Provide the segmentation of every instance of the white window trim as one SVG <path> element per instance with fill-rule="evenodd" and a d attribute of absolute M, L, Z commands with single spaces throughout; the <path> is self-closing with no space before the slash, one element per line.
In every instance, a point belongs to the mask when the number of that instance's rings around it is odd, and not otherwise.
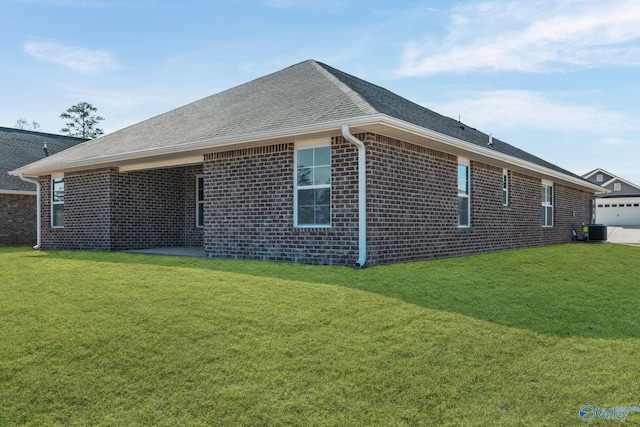
<path fill-rule="evenodd" d="M 620 182 L 616 182 L 613 187 L 614 189 L 614 191 L 620 191 L 622 190 L 622 186 Z"/>
<path fill-rule="evenodd" d="M 458 228 L 471 228 L 471 172 L 470 159 L 462 157 L 458 157 L 458 160 L 456 168 L 456 187 L 457 189 L 458 168 L 459 164 L 467 167 L 467 193 L 465 196 L 461 196 L 458 193 L 458 198 L 462 197 L 466 197 L 468 199 L 467 208 L 467 225 L 460 225 L 460 217 L 458 216 Z M 459 216 L 459 208 L 458 210 L 458 214 Z"/>
<path fill-rule="evenodd" d="M 551 188 L 551 201 L 549 202 L 541 201 L 541 206 L 546 208 L 551 207 L 552 216 L 551 219 L 551 224 L 546 224 L 547 220 L 545 212 L 544 220 L 545 220 L 542 226 L 544 228 L 553 228 L 555 221 L 555 212 L 554 205 L 555 191 L 554 187 L 553 182 L 546 180 L 542 180 L 541 185 L 543 187 L 547 187 Z"/>
<path fill-rule="evenodd" d="M 51 228 L 60 229 L 64 228 L 64 221 L 62 225 L 54 225 L 54 205 L 62 205 L 64 210 L 64 198 L 62 202 L 54 202 L 54 182 L 60 180 L 64 181 L 64 177 L 57 176 L 51 178 L 51 184 L 50 207 L 50 222 Z"/>
<path fill-rule="evenodd" d="M 311 140 L 309 141 L 298 142 L 295 144 L 294 155 L 294 168 L 293 175 L 294 192 L 293 196 L 294 202 L 294 210 L 293 214 L 294 226 L 296 228 L 331 228 L 332 224 L 331 215 L 332 215 L 330 206 L 330 224 L 298 224 L 298 183 L 297 185 L 298 178 L 298 151 L 307 149 L 329 147 L 331 152 L 331 142 L 326 140 Z M 331 191 L 332 184 L 325 184 L 321 185 L 314 185 L 304 186 L 305 189 L 314 189 L 327 188 Z M 332 194 L 331 196 L 330 195 L 332 201 Z"/>
<path fill-rule="evenodd" d="M 510 185 L 509 172 L 507 169 L 503 169 L 503 206 L 509 206 L 509 189 Z"/>
<path fill-rule="evenodd" d="M 204 194 L 203 196 L 203 200 L 199 200 L 199 191 L 198 184 L 201 177 L 203 180 L 203 192 L 204 190 L 204 174 L 195 174 L 195 184 L 196 182 L 195 189 L 195 222 L 196 228 L 204 228 L 204 218 L 199 218 L 199 208 L 200 204 L 204 205 Z M 200 219 L 201 224 L 199 226 L 198 221 Z"/>

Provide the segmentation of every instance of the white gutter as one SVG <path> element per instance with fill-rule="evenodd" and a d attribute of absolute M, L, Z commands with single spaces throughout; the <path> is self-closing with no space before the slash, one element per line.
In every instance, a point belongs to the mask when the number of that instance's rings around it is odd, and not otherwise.
<path fill-rule="evenodd" d="M 360 268 L 364 266 L 367 260 L 367 242 L 366 231 L 367 227 L 366 179 L 366 149 L 364 143 L 355 137 L 350 133 L 348 124 L 341 127 L 343 137 L 357 147 L 358 151 L 358 193 L 359 211 L 358 215 L 359 223 L 359 257 L 356 263 L 356 267 Z"/>
<path fill-rule="evenodd" d="M 41 185 L 39 181 L 30 179 L 24 177 L 22 173 L 18 176 L 22 180 L 29 183 L 35 184 L 37 189 L 36 192 L 37 214 L 37 244 L 32 249 L 36 250 L 40 249 L 41 245 Z"/>
<path fill-rule="evenodd" d="M 313 132 L 325 132 L 329 133 L 345 125 L 353 127 L 362 127 L 380 125 L 386 126 L 422 137 L 429 138 L 445 145 L 505 162 L 547 176 L 560 179 L 583 188 L 589 188 L 596 194 L 600 186 L 585 180 L 579 179 L 534 163 L 453 137 L 383 114 L 375 114 L 283 129 L 256 132 L 251 134 L 237 135 L 229 137 L 222 137 L 176 145 L 152 148 L 116 154 L 112 154 L 75 161 L 62 162 L 54 167 L 50 165 L 43 167 L 22 167 L 8 173 L 17 177 L 21 172 L 31 176 L 49 175 L 54 171 L 62 171 L 74 168 L 92 168 L 116 164 L 120 162 L 147 158 L 149 156 L 157 156 L 177 154 L 192 151 L 200 151 L 208 149 L 220 149 L 226 146 L 233 146 L 238 144 L 259 143 L 274 139 L 291 139 Z"/>

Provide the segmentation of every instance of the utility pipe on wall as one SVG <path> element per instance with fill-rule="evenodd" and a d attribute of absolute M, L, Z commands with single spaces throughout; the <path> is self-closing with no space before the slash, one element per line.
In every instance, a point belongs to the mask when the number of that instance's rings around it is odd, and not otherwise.
<path fill-rule="evenodd" d="M 366 149 L 364 143 L 353 136 L 350 132 L 348 125 L 342 125 L 342 134 L 344 138 L 356 146 L 358 150 L 358 183 L 359 221 L 359 257 L 355 266 L 360 268 L 365 265 L 367 258 L 367 242 L 366 231 L 367 227 L 366 206 Z"/>
<path fill-rule="evenodd" d="M 39 181 L 30 179 L 24 177 L 22 173 L 20 173 L 19 178 L 26 182 L 31 183 L 36 185 L 36 189 L 37 197 L 36 196 L 37 204 L 37 244 L 32 249 L 36 250 L 40 249 L 41 243 L 41 185 Z"/>

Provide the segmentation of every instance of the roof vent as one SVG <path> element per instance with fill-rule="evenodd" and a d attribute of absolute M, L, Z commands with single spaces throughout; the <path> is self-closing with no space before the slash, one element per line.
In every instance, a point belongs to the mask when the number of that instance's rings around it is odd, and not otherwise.
<path fill-rule="evenodd" d="M 45 140 L 43 149 L 45 157 L 48 157 L 49 153 L 48 154 L 47 143 Z"/>
<path fill-rule="evenodd" d="M 493 146 L 493 139 L 492 134 L 489 134 L 489 141 L 487 145 L 491 147 Z"/>

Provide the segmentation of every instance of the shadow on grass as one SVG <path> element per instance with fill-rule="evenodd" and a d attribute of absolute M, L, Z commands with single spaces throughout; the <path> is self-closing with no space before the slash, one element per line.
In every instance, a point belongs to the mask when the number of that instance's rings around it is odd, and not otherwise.
<path fill-rule="evenodd" d="M 167 268 L 195 268 L 221 272 L 273 278 L 295 282 L 315 283 L 345 287 L 375 293 L 427 308 L 452 312 L 503 325 L 555 336 L 616 339 L 640 338 L 640 248 L 612 245 L 570 244 L 543 248 L 528 249 L 449 259 L 380 266 L 357 270 L 347 267 L 298 265 L 278 263 L 100 252 L 70 251 L 47 251 L 25 256 L 56 258 L 80 261 L 146 265 Z"/>

